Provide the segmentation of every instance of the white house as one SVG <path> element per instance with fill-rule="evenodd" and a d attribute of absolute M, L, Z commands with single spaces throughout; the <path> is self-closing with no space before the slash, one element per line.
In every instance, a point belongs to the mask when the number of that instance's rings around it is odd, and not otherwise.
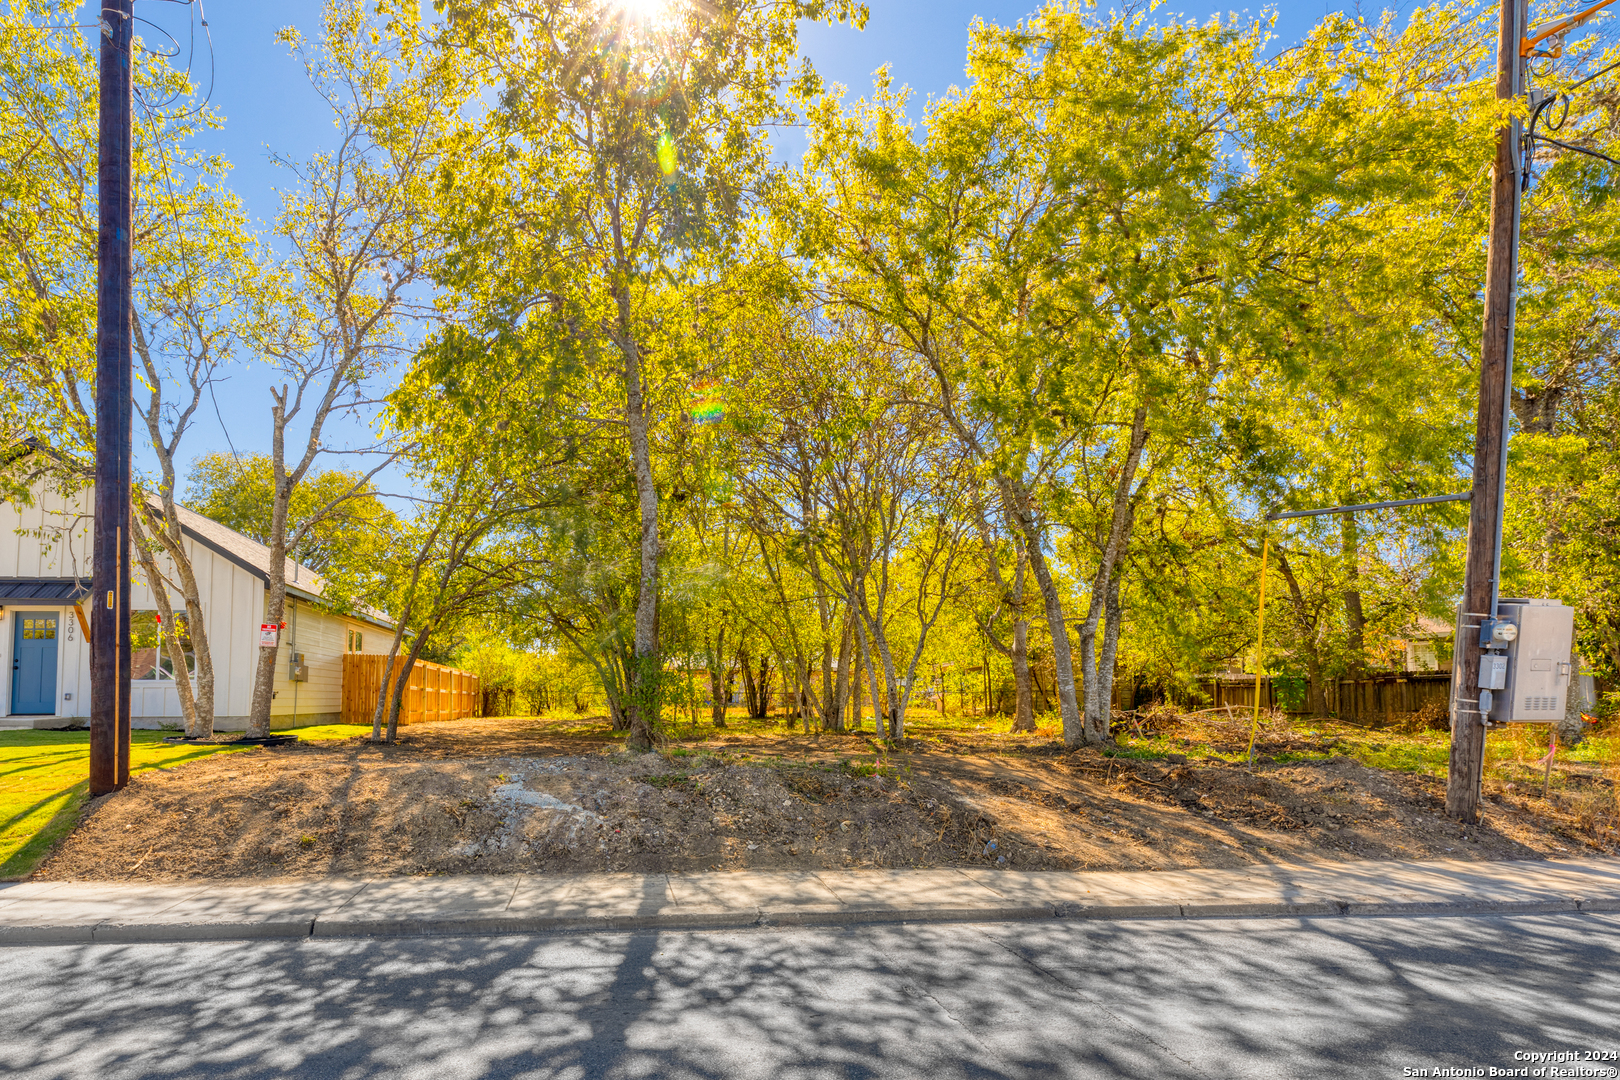
<path fill-rule="evenodd" d="M 0 727 L 61 728 L 89 723 L 88 599 L 91 573 L 93 488 L 63 494 L 51 481 L 36 481 L 29 505 L 0 501 Z M 242 730 L 246 727 L 258 650 L 258 633 L 267 611 L 269 551 L 265 546 L 206 517 L 181 509 L 182 533 L 199 585 L 215 673 L 217 730 Z M 338 613 L 322 603 L 325 582 L 307 568 L 287 560 L 288 600 L 274 683 L 273 728 L 338 722 L 342 705 L 342 657 L 345 652 L 386 653 L 395 627 L 373 613 Z M 183 724 L 168 654 L 156 647 L 156 606 L 137 561 L 132 566 L 131 610 L 134 651 L 130 692 L 132 725 L 149 728 Z M 294 678 L 293 657 L 303 655 L 305 678 Z M 183 599 L 171 587 L 170 602 L 183 611 Z"/>
<path fill-rule="evenodd" d="M 1421 615 L 1402 643 L 1404 650 L 1404 671 L 1447 671 L 1451 670 L 1450 649 L 1454 628 L 1446 622 Z"/>

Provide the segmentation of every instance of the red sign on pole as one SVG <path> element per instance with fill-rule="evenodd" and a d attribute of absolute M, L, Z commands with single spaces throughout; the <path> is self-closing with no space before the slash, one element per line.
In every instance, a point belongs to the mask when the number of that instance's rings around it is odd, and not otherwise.
<path fill-rule="evenodd" d="M 278 624 L 264 623 L 259 627 L 259 648 L 278 648 L 280 628 Z"/>

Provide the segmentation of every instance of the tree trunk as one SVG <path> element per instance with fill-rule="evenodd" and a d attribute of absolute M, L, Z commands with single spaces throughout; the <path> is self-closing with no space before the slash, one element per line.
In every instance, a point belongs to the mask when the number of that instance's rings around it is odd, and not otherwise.
<path fill-rule="evenodd" d="M 163 547 L 180 578 L 179 582 L 188 617 L 187 626 L 192 648 L 195 670 L 192 676 L 194 726 L 187 729 L 192 738 L 208 738 L 214 734 L 216 681 L 206 617 L 195 572 L 184 546 L 184 538 L 173 494 L 173 469 L 165 466 L 164 521 L 153 532 L 154 538 Z"/>
<path fill-rule="evenodd" d="M 1029 621 L 1025 609 L 1025 584 L 1027 557 L 1021 548 L 1014 574 L 1014 588 L 1019 604 L 1014 608 L 1013 641 L 1010 655 L 1015 683 L 1015 709 L 1012 730 L 1016 732 L 1034 732 L 1033 701 L 1028 652 L 1028 639 Z"/>
<path fill-rule="evenodd" d="M 140 561 L 161 620 L 159 631 L 160 647 L 167 652 L 174 670 L 176 687 L 187 737 L 201 738 L 198 714 L 189 671 L 178 637 L 178 629 L 166 584 L 151 548 L 152 541 L 147 532 L 148 522 L 144 507 L 132 507 L 129 517 L 132 545 Z M 207 734 L 212 735 L 211 716 Z"/>
<path fill-rule="evenodd" d="M 1017 732 L 1035 731 L 1029 655 L 1026 580 L 1027 556 L 1020 544 L 1011 586 L 1006 583 L 996 562 L 986 529 L 985 540 L 992 561 L 990 565 L 998 585 L 1005 591 L 1002 601 L 1012 615 L 1013 636 L 1011 646 L 1003 641 L 994 630 L 1000 612 L 989 619 L 980 618 L 980 628 L 986 648 L 991 647 L 1010 661 L 1015 685 L 1014 721 L 1011 730 Z M 991 710 L 991 696 L 989 654 L 986 650 L 984 657 L 984 715 L 988 716 Z M 998 691 L 994 707 L 999 714 L 1004 708 Z"/>
<path fill-rule="evenodd" d="M 187 612 L 187 629 L 192 648 L 194 669 L 187 671 L 176 658 L 176 672 L 186 671 L 186 687 L 180 691 L 188 738 L 208 738 L 214 734 L 215 706 L 215 678 L 211 652 L 211 642 L 194 569 L 187 550 L 175 500 L 176 479 L 174 461 L 191 409 L 181 409 L 170 439 L 163 438 L 162 378 L 153 360 L 142 320 L 134 319 L 131 326 L 135 350 L 147 375 L 151 397 L 148 409 L 136 408 L 146 422 L 152 450 L 158 460 L 160 475 L 159 494 L 163 509 L 162 521 L 155 520 L 138 489 L 134 495 L 142 500 L 132 517 L 141 516 L 131 537 L 135 540 L 140 526 L 148 526 L 152 542 L 164 550 L 178 577 L 178 584 Z M 203 389 L 211 380 L 212 368 L 202 364 L 191 369 L 192 409 L 200 402 Z M 155 554 L 150 545 L 141 553 L 144 558 Z M 164 613 L 164 619 L 173 619 L 172 609 Z"/>
<path fill-rule="evenodd" d="M 812 679 L 813 669 L 809 660 L 805 659 L 802 664 L 799 695 L 801 706 L 801 717 L 806 735 L 811 733 L 812 717 L 819 723 L 821 721 L 824 702 L 817 702 Z M 795 670 L 799 670 L 798 664 Z"/>
<path fill-rule="evenodd" d="M 824 637 L 821 653 L 821 693 L 818 705 L 818 721 L 821 731 L 832 729 L 833 713 L 837 706 L 835 675 L 833 668 L 833 651 L 830 637 Z"/>
<path fill-rule="evenodd" d="M 708 650 L 708 661 L 707 670 L 710 684 L 711 704 L 711 722 L 715 728 L 726 728 L 726 708 L 729 701 L 729 693 L 723 693 L 723 686 L 729 673 L 721 670 L 725 654 L 724 650 L 725 630 L 723 626 L 717 633 L 714 646 Z"/>
<path fill-rule="evenodd" d="M 1072 655 L 1062 608 L 1061 596 L 1043 551 L 1044 531 L 1037 519 L 1030 495 L 1021 481 L 1005 473 L 996 473 L 994 480 L 1009 518 L 1023 537 L 1042 600 L 1053 643 L 1054 662 L 1065 743 L 1076 745 L 1083 736 L 1083 723 L 1073 675 Z M 973 446 L 981 461 L 988 458 L 967 426 L 963 423 L 949 404 L 951 381 L 939 356 L 930 351 L 927 358 L 940 383 L 946 405 L 944 411 L 948 422 L 965 444 Z"/>
<path fill-rule="evenodd" d="M 640 521 L 640 571 L 634 633 L 634 656 L 627 712 L 630 726 L 627 748 L 641 753 L 653 749 L 659 719 L 661 675 L 657 636 L 659 573 L 658 499 L 652 471 L 639 348 L 632 335 L 628 292 L 622 287 L 617 290 L 620 341 L 626 386 L 626 413 Z"/>
<path fill-rule="evenodd" d="M 768 717 L 771 706 L 770 678 L 772 673 L 769 654 L 760 656 L 759 667 L 756 678 L 756 685 L 758 696 L 756 705 L 757 711 L 754 715 L 754 719 L 764 719 Z"/>
<path fill-rule="evenodd" d="M 408 654 L 395 678 L 389 708 L 386 742 L 393 745 L 396 741 L 399 717 L 403 696 L 408 685 L 410 673 L 430 635 L 426 629 L 418 633 Z"/>
<path fill-rule="evenodd" d="M 1512 406 L 1524 434 L 1553 435 L 1557 428 L 1557 418 L 1560 405 L 1570 388 L 1558 382 L 1532 391 L 1514 387 Z"/>
<path fill-rule="evenodd" d="M 1359 679 L 1365 675 L 1365 620 L 1359 584 L 1359 529 L 1352 514 L 1342 514 L 1341 519 L 1341 535 L 1342 553 L 1345 563 L 1345 587 L 1342 593 L 1347 628 L 1346 651 L 1346 671 L 1350 678 Z"/>
<path fill-rule="evenodd" d="M 715 728 L 726 728 L 726 711 L 729 700 L 729 694 L 726 689 L 730 673 L 722 673 L 719 669 L 711 667 L 708 671 L 711 699 L 711 723 Z"/>
<path fill-rule="evenodd" d="M 862 728 L 862 683 L 863 667 L 861 661 L 861 651 L 856 640 L 857 647 L 853 651 L 853 663 L 855 667 L 852 678 L 851 694 L 852 702 L 850 725 L 852 731 L 858 733 Z M 855 634 L 859 634 L 858 624 L 855 629 Z"/>
<path fill-rule="evenodd" d="M 900 690 L 891 650 L 880 624 L 871 618 L 870 612 L 863 610 L 862 614 L 882 665 L 885 704 L 884 715 L 886 720 L 887 738 L 898 739 L 903 737 L 903 696 Z"/>
<path fill-rule="evenodd" d="M 757 688 L 752 667 L 752 661 L 746 647 L 740 647 L 737 656 L 737 663 L 742 676 L 744 691 L 744 707 L 747 714 L 750 718 L 754 718 L 758 715 L 756 711 Z"/>
<path fill-rule="evenodd" d="M 1098 670 L 1098 697 L 1108 737 L 1112 738 L 1111 726 L 1118 643 L 1121 629 L 1122 608 L 1119 595 L 1121 574 L 1116 572 L 1110 583 L 1110 590 L 1106 606 L 1106 621 L 1102 650 Z"/>
<path fill-rule="evenodd" d="M 1308 607 L 1301 588 L 1284 551 L 1275 546 L 1273 553 L 1279 571 L 1288 587 L 1298 636 L 1296 640 L 1298 649 L 1304 656 L 1307 669 L 1307 708 L 1313 715 L 1322 716 L 1327 714 L 1324 664 L 1314 622 L 1310 617 Z"/>
<path fill-rule="evenodd" d="M 1079 634 L 1085 702 L 1084 728 L 1080 735 L 1085 743 L 1095 745 L 1111 741 L 1111 704 L 1099 696 L 1103 686 L 1099 678 L 1096 635 L 1110 596 L 1115 569 L 1121 559 L 1130 534 L 1134 512 L 1133 483 L 1147 437 L 1145 406 L 1138 406 L 1134 412 L 1129 443 L 1115 487 L 1109 530 L 1101 548 L 1098 570 L 1092 581 L 1087 615 Z M 1079 745 L 1065 728 L 1065 743 L 1071 746 Z"/>
<path fill-rule="evenodd" d="M 1052 638 L 1055 673 L 1064 740 L 1067 745 L 1077 746 L 1083 738 L 1083 721 L 1078 702 L 1073 672 L 1071 649 L 1064 618 L 1059 590 L 1042 549 L 1044 535 L 1034 516 L 1029 495 L 1018 482 L 1007 476 L 998 477 L 1006 505 L 1013 508 L 1012 516 L 1023 535 L 1032 571 L 1042 596 L 1044 611 Z"/>
<path fill-rule="evenodd" d="M 371 741 L 376 742 L 382 741 L 383 737 L 395 668 L 400 646 L 403 639 L 405 626 L 403 618 L 396 625 L 396 631 L 385 659 L 382 675 L 379 685 L 377 699 L 374 709 Z"/>
<path fill-rule="evenodd" d="M 817 718 L 823 732 L 833 728 L 834 720 L 831 712 L 838 706 L 832 668 L 832 630 L 833 622 L 832 605 L 815 544 L 808 533 L 804 536 L 808 567 L 815 594 L 821 642 L 821 692 L 816 703 Z M 801 469 L 800 503 L 807 520 L 816 512 L 809 471 Z M 810 673 L 807 669 L 805 681 L 807 692 L 811 686 Z"/>
<path fill-rule="evenodd" d="M 263 738 L 269 734 L 271 705 L 273 697 L 274 671 L 279 658 L 280 646 L 259 647 L 247 733 L 248 738 Z M 279 627 L 285 617 L 286 585 L 284 568 L 285 552 L 280 544 L 272 545 L 264 622 Z"/>
<path fill-rule="evenodd" d="M 845 730 L 845 713 L 850 686 L 850 668 L 852 652 L 852 639 L 851 612 L 846 604 L 839 649 L 836 685 L 833 689 L 833 697 L 828 716 L 828 726 L 831 731 L 842 734 Z"/>
<path fill-rule="evenodd" d="M 1022 732 L 1032 732 L 1036 729 L 1033 717 L 1033 696 L 1032 679 L 1028 654 L 1028 633 L 1029 623 L 1027 619 L 1021 619 L 1014 623 L 1014 633 L 1011 659 L 1015 685 L 1015 703 L 1013 731 Z"/>
<path fill-rule="evenodd" d="M 287 559 L 286 536 L 292 483 L 285 470 L 286 392 L 284 387 L 272 408 L 272 453 L 273 487 L 272 515 L 267 546 L 268 554 L 265 623 L 280 626 L 285 615 L 286 589 L 285 567 Z M 246 735 L 251 738 L 265 738 L 269 733 L 274 674 L 280 651 L 279 646 L 259 648 Z"/>
<path fill-rule="evenodd" d="M 885 736 L 887 729 L 882 709 L 876 668 L 873 663 L 871 643 L 865 620 L 858 615 L 858 630 L 861 649 L 861 661 L 868 680 L 873 711 L 876 736 L 880 738 Z"/>

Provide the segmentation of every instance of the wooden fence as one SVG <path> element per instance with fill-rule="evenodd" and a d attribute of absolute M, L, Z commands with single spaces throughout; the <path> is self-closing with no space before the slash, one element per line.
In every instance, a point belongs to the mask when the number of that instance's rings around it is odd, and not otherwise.
<path fill-rule="evenodd" d="M 1449 672 L 1385 672 L 1358 679 L 1329 679 L 1321 689 L 1327 712 L 1341 717 L 1366 721 L 1392 720 L 1396 715 L 1415 713 L 1430 705 L 1445 713 L 1449 705 L 1451 677 Z M 1200 681 L 1198 688 L 1203 701 L 1180 703 L 1192 707 L 1215 707 L 1252 708 L 1255 700 L 1255 680 L 1253 675 L 1225 675 Z M 1261 681 L 1262 707 L 1279 708 L 1276 687 L 1270 677 Z M 1300 716 L 1308 713 L 1308 697 L 1290 711 Z"/>
<path fill-rule="evenodd" d="M 469 672 L 419 660 L 412 666 L 398 719 L 401 724 L 458 719 L 482 715 L 479 677 Z M 387 660 L 385 655 L 346 653 L 343 657 L 343 722 L 367 724 L 372 722 Z M 395 664 L 403 662 L 403 657 L 398 657 Z"/>

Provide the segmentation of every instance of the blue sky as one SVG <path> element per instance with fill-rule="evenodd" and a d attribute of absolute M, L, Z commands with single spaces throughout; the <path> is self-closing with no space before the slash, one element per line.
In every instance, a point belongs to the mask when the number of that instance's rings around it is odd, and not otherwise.
<path fill-rule="evenodd" d="M 308 85 L 299 65 L 273 37 L 279 28 L 292 24 L 312 33 L 319 29 L 320 0 L 275 0 L 271 3 L 251 3 L 246 0 L 203 0 L 214 45 L 213 101 L 227 119 L 226 128 L 212 136 L 210 148 L 224 153 L 236 165 L 234 184 L 256 214 L 267 219 L 278 205 L 271 189 L 281 180 L 267 159 L 271 150 L 296 157 L 321 144 L 332 131 L 323 105 Z M 962 82 L 968 26 L 977 18 L 1008 25 L 1034 10 L 1029 0 L 871 0 L 871 17 L 864 31 L 813 24 L 802 30 L 801 47 L 828 80 L 843 83 L 856 95 L 870 88 L 873 71 L 888 63 L 896 83 L 912 87 L 919 102 Z M 1294 41 L 1327 12 L 1348 6 L 1328 0 L 1307 0 L 1277 4 L 1279 38 Z M 178 34 L 184 46 L 187 7 L 139 0 L 138 12 Z M 1177 14 L 1203 19 L 1232 10 L 1220 4 L 1170 0 L 1154 15 L 1163 19 Z M 199 82 L 207 85 L 206 54 L 200 54 L 194 73 Z M 1246 11 L 1258 15 L 1267 9 L 1257 6 Z"/>
<path fill-rule="evenodd" d="M 300 65 L 274 37 L 279 28 L 293 24 L 312 36 L 319 30 L 320 0 L 200 0 L 212 41 L 212 73 L 201 29 L 193 21 L 190 31 L 199 34 L 193 76 L 205 90 L 212 81 L 212 102 L 227 120 L 222 130 L 208 134 L 202 148 L 224 154 L 233 164 L 232 187 L 243 197 L 251 214 L 267 228 L 279 205 L 275 187 L 290 183 L 286 173 L 270 164 L 271 153 L 298 159 L 325 144 L 334 135 L 328 112 L 310 86 Z M 1032 0 L 870 0 L 871 16 L 865 31 L 811 24 L 802 31 L 801 46 L 827 80 L 844 84 L 855 97 L 870 89 L 872 73 L 887 63 L 896 85 L 911 86 L 918 104 L 962 82 L 968 28 L 977 16 L 995 24 L 1011 24 L 1035 9 Z M 217 391 L 222 414 L 231 418 L 229 439 L 218 420 L 209 414 L 187 440 L 185 459 L 234 446 L 238 451 L 265 450 L 269 433 L 265 371 L 251 369 L 236 375 Z M 1303 0 L 1276 5 L 1278 38 L 1285 44 L 1297 39 L 1329 11 L 1348 7 L 1330 0 Z M 200 6 L 138 0 L 136 14 L 170 30 L 186 49 L 189 22 Z M 1201 20 L 1233 11 L 1229 6 L 1172 0 L 1154 14 L 1163 20 L 1179 14 Z M 368 441 L 364 429 L 351 424 L 334 432 L 337 442 L 360 446 Z M 798 153 L 803 145 L 790 137 L 778 142 L 785 154 Z M 158 35 L 143 27 L 143 32 L 155 46 Z M 1269 9 L 1257 6 L 1246 11 L 1256 16 Z"/>

